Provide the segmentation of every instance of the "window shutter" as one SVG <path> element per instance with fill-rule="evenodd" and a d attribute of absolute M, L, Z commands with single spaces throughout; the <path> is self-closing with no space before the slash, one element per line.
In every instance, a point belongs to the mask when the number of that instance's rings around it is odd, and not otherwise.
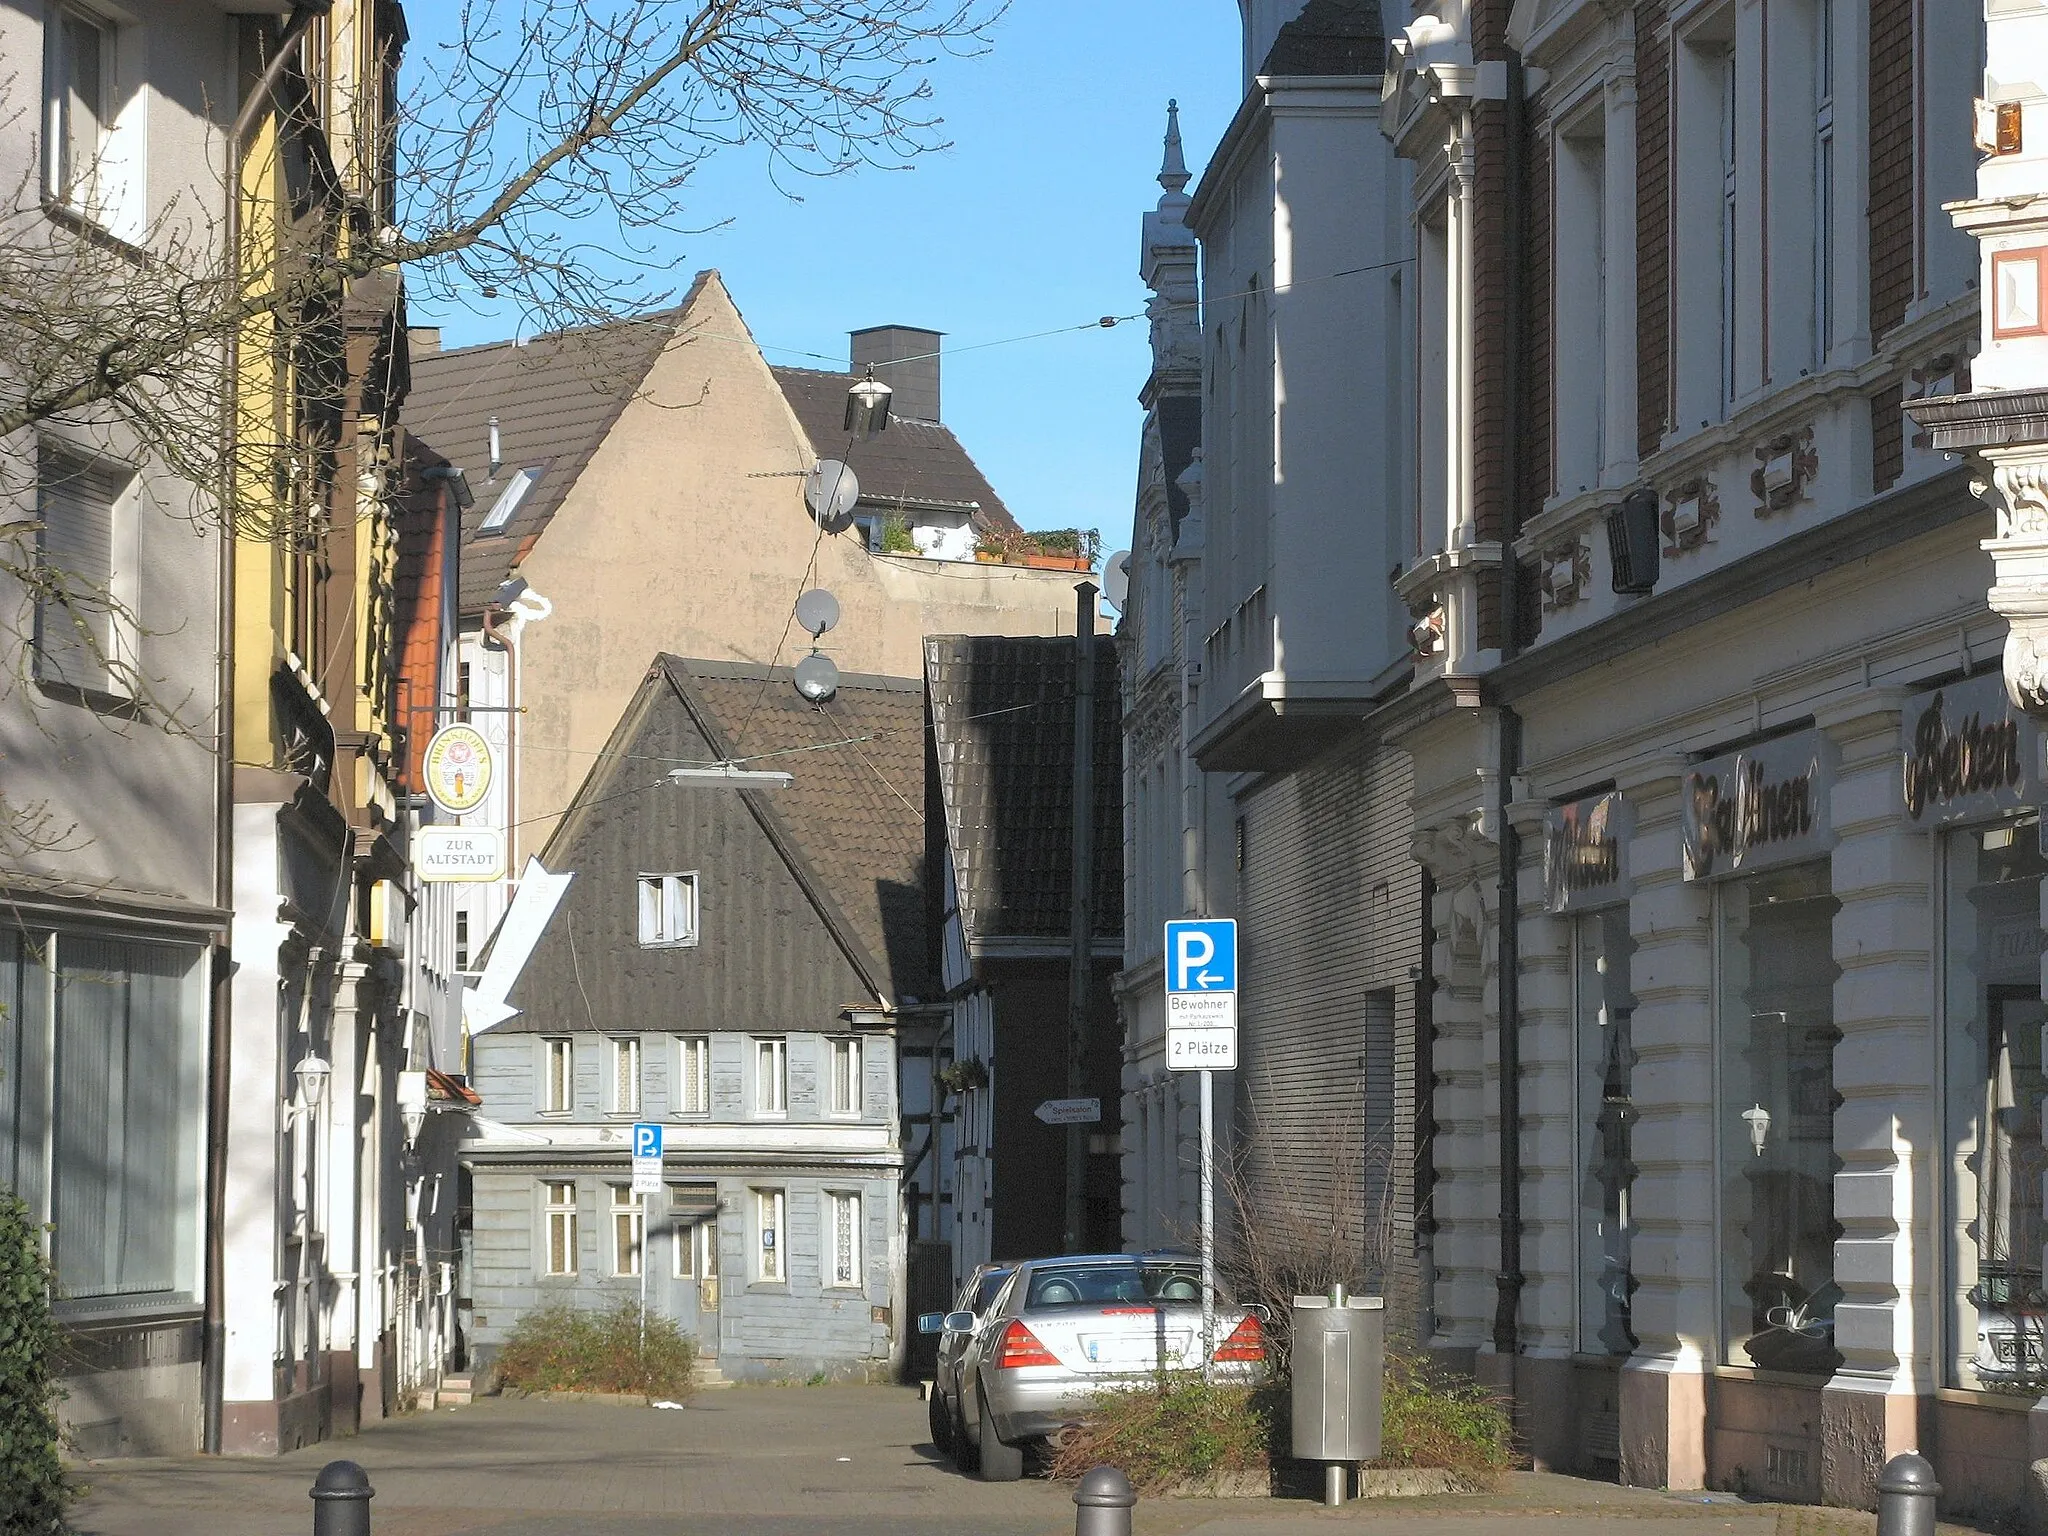
<path fill-rule="evenodd" d="M 39 450 L 38 520 L 44 525 L 38 539 L 38 562 L 48 584 L 39 596 L 36 627 L 37 677 L 84 688 L 106 689 L 112 652 L 113 507 L 131 477 L 126 469 L 99 464 L 45 444 Z"/>

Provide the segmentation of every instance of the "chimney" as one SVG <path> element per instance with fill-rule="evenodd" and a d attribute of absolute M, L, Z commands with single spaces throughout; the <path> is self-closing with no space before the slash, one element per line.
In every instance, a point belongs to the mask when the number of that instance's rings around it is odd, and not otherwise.
<path fill-rule="evenodd" d="M 943 332 L 893 324 L 851 332 L 851 364 L 853 373 L 862 374 L 872 364 L 877 379 L 894 390 L 891 417 L 941 422 L 941 374 L 939 354 Z"/>
<path fill-rule="evenodd" d="M 439 326 L 410 326 L 407 333 L 410 352 L 416 356 L 429 356 L 440 353 L 442 345 L 442 332 Z"/>

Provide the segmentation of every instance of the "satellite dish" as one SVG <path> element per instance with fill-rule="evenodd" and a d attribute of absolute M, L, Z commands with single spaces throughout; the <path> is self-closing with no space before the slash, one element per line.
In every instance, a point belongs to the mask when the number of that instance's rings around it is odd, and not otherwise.
<path fill-rule="evenodd" d="M 825 589 L 810 589 L 801 594 L 795 606 L 795 618 L 814 639 L 820 637 L 835 626 L 840 620 L 840 607 L 834 595 Z"/>
<path fill-rule="evenodd" d="M 1129 588 L 1129 564 L 1132 552 L 1126 550 L 1113 553 L 1105 563 L 1102 586 L 1103 601 L 1121 613 L 1125 610 Z"/>
<path fill-rule="evenodd" d="M 805 500 L 815 519 L 822 525 L 830 527 L 841 522 L 851 513 L 860 496 L 860 486 L 854 471 L 842 461 L 820 460 L 807 474 L 805 480 Z"/>
<path fill-rule="evenodd" d="M 839 671 L 835 663 L 822 654 L 814 652 L 796 665 L 793 672 L 793 681 L 799 693 L 810 702 L 822 703 L 835 696 L 839 682 Z"/>

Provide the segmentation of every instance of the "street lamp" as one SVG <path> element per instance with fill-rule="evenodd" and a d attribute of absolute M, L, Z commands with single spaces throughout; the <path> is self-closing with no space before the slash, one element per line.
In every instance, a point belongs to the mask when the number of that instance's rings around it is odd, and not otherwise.
<path fill-rule="evenodd" d="M 875 379 L 871 364 L 864 378 L 849 389 L 843 429 L 849 432 L 860 432 L 870 436 L 887 428 L 893 389 Z"/>

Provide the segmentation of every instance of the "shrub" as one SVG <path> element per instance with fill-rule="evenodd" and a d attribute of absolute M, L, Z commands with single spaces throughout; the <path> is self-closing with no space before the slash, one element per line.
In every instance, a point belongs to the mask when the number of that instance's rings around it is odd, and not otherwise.
<path fill-rule="evenodd" d="M 1501 1400 L 1476 1383 L 1452 1377 L 1418 1355 L 1389 1348 L 1384 1379 L 1382 1453 L 1375 1464 L 1383 1467 L 1444 1469 L 1481 1484 L 1491 1482 L 1513 1464 L 1511 1419 Z"/>
<path fill-rule="evenodd" d="M 1062 1435 L 1055 1445 L 1051 1471 L 1056 1478 L 1077 1478 L 1096 1465 L 1119 1467 L 1141 1494 L 1230 1473 L 1264 1473 L 1270 1465 L 1275 1409 L 1273 1389 L 1207 1384 L 1198 1373 L 1175 1373 L 1138 1386 L 1106 1392 L 1094 1400 L 1085 1422 Z"/>
<path fill-rule="evenodd" d="M 0 1531 L 45 1536 L 65 1530 L 64 1512 L 69 1490 L 59 1458 L 53 1367 L 61 1341 L 50 1310 L 50 1278 L 37 1228 L 26 1205 L 10 1192 L 0 1191 Z"/>
<path fill-rule="evenodd" d="M 526 1313 L 499 1354 L 497 1364 L 500 1385 L 513 1390 L 605 1392 L 681 1400 L 694 1390 L 695 1340 L 681 1330 L 674 1319 L 650 1311 L 646 1316 L 644 1352 L 641 1335 L 641 1308 L 630 1299 L 603 1310 L 581 1310 L 557 1301 Z"/>
<path fill-rule="evenodd" d="M 884 518 L 881 528 L 881 547 L 884 554 L 915 554 L 922 553 L 905 518 L 893 514 Z"/>

